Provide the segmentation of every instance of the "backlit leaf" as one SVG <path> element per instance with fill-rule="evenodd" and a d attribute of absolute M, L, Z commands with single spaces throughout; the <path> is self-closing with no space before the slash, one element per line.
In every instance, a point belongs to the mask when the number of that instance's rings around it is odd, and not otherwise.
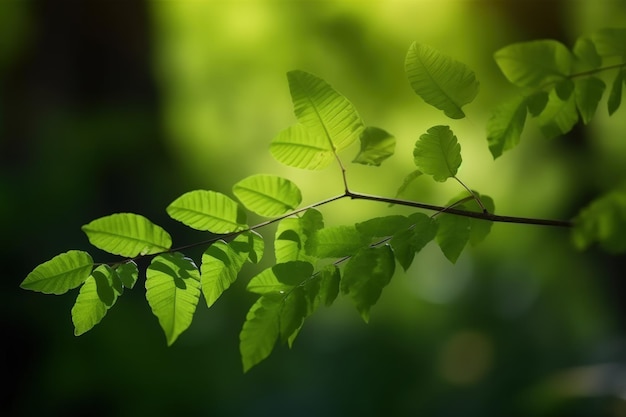
<path fill-rule="evenodd" d="M 394 154 L 396 141 L 395 137 L 382 129 L 374 127 L 367 127 L 361 132 L 360 139 L 361 146 L 358 154 L 353 161 L 355 163 L 359 163 L 364 165 L 379 166 L 386 159 Z"/>
<path fill-rule="evenodd" d="M 455 136 L 448 126 L 435 126 L 428 129 L 427 133 L 423 134 L 415 144 L 413 153 L 414 157 L 414 162 L 418 169 L 424 173 L 433 176 L 434 180 L 441 182 L 445 181 L 449 178 L 455 176 L 462 161 L 461 156 L 461 148 Z"/>
<path fill-rule="evenodd" d="M 133 288 L 138 278 L 138 271 L 136 263 L 133 261 L 129 261 L 124 263 L 119 266 L 115 270 L 119 277 L 124 287 L 131 289 Z"/>
<path fill-rule="evenodd" d="M 284 294 L 311 277 L 314 270 L 312 264 L 302 261 L 292 261 L 284 263 L 280 263 L 266 269 L 252 278 L 248 284 L 246 289 L 251 292 L 263 295 L 270 294 Z"/>
<path fill-rule="evenodd" d="M 279 317 L 282 306 L 282 296 L 275 294 L 269 294 L 259 298 L 251 307 L 247 314 L 239 337 L 240 341 L 240 351 L 244 373 L 246 372 L 269 356 L 279 336 Z"/>
<path fill-rule="evenodd" d="M 405 60 L 405 70 L 410 84 L 414 91 L 427 103 L 443 111 L 449 118 L 458 119 L 465 117 L 462 107 L 473 101 L 479 90 L 479 83 L 476 79 L 474 72 L 464 64 L 440 53 L 433 48 L 415 42 L 410 47 Z"/>
<path fill-rule="evenodd" d="M 309 73 L 302 71 L 290 71 L 287 75 L 296 117 L 301 124 L 306 127 L 309 136 L 325 138 L 335 151 L 338 152 L 346 148 L 356 141 L 364 127 L 358 114 L 350 102 L 323 80 Z"/>
<path fill-rule="evenodd" d="M 580 211 L 574 222 L 574 226 L 572 234 L 573 242 L 578 249 L 583 250 L 595 243 L 599 243 L 602 248 L 608 252 L 616 254 L 626 252 L 626 218 L 626 186 L 622 186 L 598 198 L 586 207 Z"/>
<path fill-rule="evenodd" d="M 521 97 L 517 98 L 501 105 L 496 108 L 487 123 L 487 138 L 490 151 L 494 159 L 498 158 L 504 151 L 512 149 L 519 143 L 526 119 L 527 111 L 527 103 L 525 98 Z"/>
<path fill-rule="evenodd" d="M 597 77 L 586 77 L 588 78 L 577 79 L 575 82 L 575 94 L 576 104 L 579 112 L 584 124 L 588 124 L 594 116 L 600 100 L 601 99 L 606 87 L 605 83 Z"/>
<path fill-rule="evenodd" d="M 194 263 L 180 253 L 166 253 L 155 257 L 147 268 L 145 285 L 146 291 L 146 298 L 152 310 L 153 314 L 157 317 L 166 337 L 168 346 L 173 344 L 177 337 L 188 328 L 192 321 L 199 299 L 201 291 L 200 274 Z"/>
<path fill-rule="evenodd" d="M 74 334 L 78 336 L 83 334 L 90 330 L 102 320 L 106 314 L 109 308 L 113 306 L 119 294 L 114 288 L 115 286 L 114 280 L 118 279 L 114 271 L 109 267 L 105 265 L 101 265 L 95 269 L 91 275 L 86 279 L 80 290 L 75 303 L 71 311 L 72 321 L 74 325 Z"/>
<path fill-rule="evenodd" d="M 289 166 L 302 169 L 315 170 L 319 170 L 326 167 L 336 159 L 331 145 L 326 137 L 319 135 L 310 135 L 307 128 L 300 124 L 296 124 L 280 132 L 272 141 L 270 145 L 270 153 L 277 161 Z"/>
<path fill-rule="evenodd" d="M 166 209 L 170 217 L 192 228 L 203 231 L 209 231 L 213 233 L 220 234 L 239 231 L 246 228 L 246 215 L 237 202 L 223 194 L 214 191 L 204 190 L 195 190 L 184 194 L 172 202 Z"/>
<path fill-rule="evenodd" d="M 528 42 L 511 44 L 497 51 L 494 55 L 496 62 L 507 79 L 516 86 L 535 89 L 544 87 L 545 85 L 561 81 L 570 75 L 574 58 L 566 46 L 554 40 L 537 40 Z"/>
<path fill-rule="evenodd" d="M 369 312 L 371 307 L 378 301 L 383 289 L 390 281 L 395 270 L 395 262 L 393 253 L 389 245 L 384 245 L 379 247 L 372 247 L 364 248 L 357 252 L 348 262 L 345 266 L 341 283 L 341 288 L 342 292 L 349 295 L 355 304 L 358 311 L 365 322 L 369 322 Z"/>
<path fill-rule="evenodd" d="M 257 174 L 248 177 L 236 183 L 233 187 L 233 192 L 247 209 L 262 216 L 271 217 L 279 216 L 295 209 L 300 203 L 302 199 L 301 193 L 299 189 L 292 181 L 278 176 L 272 175 Z"/>
<path fill-rule="evenodd" d="M 563 135 L 569 132 L 575 125 L 578 121 L 579 117 L 576 106 L 576 102 L 575 95 L 571 95 L 568 99 L 564 101 L 559 98 L 554 90 L 549 95 L 549 99 L 545 109 L 538 117 L 541 133 L 548 139 Z"/>
<path fill-rule="evenodd" d="M 27 276 L 20 285 L 21 288 L 29 290 L 41 292 L 47 294 L 63 294 L 69 290 L 77 287 L 81 284 L 89 277 L 93 267 L 93 261 L 91 257 L 87 252 L 72 250 L 56 256 L 50 260 L 43 263 L 38 266 L 31 272 Z"/>
<path fill-rule="evenodd" d="M 334 226 L 321 229 L 310 236 L 306 243 L 306 252 L 319 258 L 337 258 L 354 254 L 360 248 L 368 244 L 369 240 L 357 231 L 354 226 Z"/>
<path fill-rule="evenodd" d="M 248 252 L 237 252 L 232 248 L 232 244 L 228 244 L 223 241 L 218 241 L 209 246 L 202 256 L 201 273 L 201 288 L 208 307 L 211 307 L 224 291 L 230 287 L 230 285 L 236 281 L 238 274 L 242 267 L 248 256 Z"/>
<path fill-rule="evenodd" d="M 274 245 L 276 261 L 278 263 L 282 263 L 295 260 L 301 260 L 310 262 L 314 262 L 315 257 L 305 253 L 305 245 L 309 236 L 319 229 L 323 228 L 323 221 L 321 213 L 314 209 L 309 209 L 300 217 L 292 217 L 284 219 L 278 223 Z"/>
<path fill-rule="evenodd" d="M 91 244 L 107 252 L 131 258 L 140 255 L 147 255 L 167 251 L 171 245 L 171 236 L 162 228 L 153 223 L 143 216 L 131 213 L 117 213 L 97 219 L 82 227 Z"/>

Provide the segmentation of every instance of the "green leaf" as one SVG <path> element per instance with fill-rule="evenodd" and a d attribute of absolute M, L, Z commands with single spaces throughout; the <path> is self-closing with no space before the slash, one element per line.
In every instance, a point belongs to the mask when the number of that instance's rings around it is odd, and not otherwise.
<path fill-rule="evenodd" d="M 575 71 L 576 73 L 593 70 L 599 68 L 602 64 L 602 60 L 598 53 L 592 40 L 586 37 L 582 37 L 577 39 L 573 49 L 574 54 L 576 58 L 575 67 Z"/>
<path fill-rule="evenodd" d="M 422 171 L 416 170 L 412 171 L 412 172 L 405 176 L 401 185 L 398 189 L 395 197 L 398 198 L 402 196 L 406 192 L 408 188 L 415 180 L 423 175 Z M 394 204 L 389 204 L 392 205 Z"/>
<path fill-rule="evenodd" d="M 575 98 L 577 107 L 584 124 L 588 124 L 593 117 L 597 109 L 600 100 L 605 90 L 606 86 L 603 81 L 596 77 L 590 77 L 586 78 L 578 79 L 575 82 Z"/>
<path fill-rule="evenodd" d="M 605 28 L 596 32 L 591 35 L 591 39 L 595 46 L 598 54 L 602 57 L 615 57 L 626 58 L 626 28 Z"/>
<path fill-rule="evenodd" d="M 248 256 L 248 252 L 237 252 L 230 245 L 223 241 L 218 241 L 209 246 L 202 256 L 201 273 L 201 288 L 208 307 L 211 307 L 224 291 L 229 288 L 231 284 L 235 282 L 240 271 Z M 238 238 L 242 238 L 241 234 Z M 247 242 L 247 238 L 244 238 Z"/>
<path fill-rule="evenodd" d="M 532 94 L 527 97 L 526 100 L 528 111 L 532 117 L 537 117 L 543 112 L 547 105 L 549 98 L 549 93 L 545 91 L 540 91 Z"/>
<path fill-rule="evenodd" d="M 574 82 L 570 79 L 564 79 L 564 80 L 557 82 L 554 90 L 559 98 L 560 99 L 565 101 L 570 97 L 575 87 Z"/>
<path fill-rule="evenodd" d="M 427 103 L 443 111 L 449 118 L 458 119 L 465 117 L 462 107 L 474 100 L 479 90 L 479 83 L 476 79 L 474 72 L 462 63 L 442 54 L 433 48 L 415 42 L 410 47 L 405 60 L 405 70 L 411 86 L 415 92 Z"/>
<path fill-rule="evenodd" d="M 315 135 L 310 134 L 306 127 L 300 124 L 296 124 L 280 132 L 272 141 L 270 145 L 270 153 L 277 161 L 291 167 L 310 170 L 320 170 L 326 167 L 335 160 L 335 155 L 331 144 L 325 136 Z"/>
<path fill-rule="evenodd" d="M 133 261 L 129 261 L 122 264 L 116 268 L 116 272 L 124 287 L 131 289 L 133 288 L 138 278 L 138 271 L 136 263 Z"/>
<path fill-rule="evenodd" d="M 409 268 L 413 261 L 415 254 L 419 252 L 424 246 L 435 238 L 438 226 L 437 222 L 432 218 L 422 213 L 413 213 L 409 218 L 411 226 L 394 234 L 390 242 L 396 258 L 405 271 Z"/>
<path fill-rule="evenodd" d="M 369 240 L 359 233 L 354 226 L 337 226 L 333 227 L 329 227 L 319 230 L 310 236 L 305 245 L 306 252 L 319 258 L 337 258 L 352 255 L 360 248 L 368 244 Z"/>
<path fill-rule="evenodd" d="M 517 146 L 520 140 L 526 119 L 527 111 L 527 101 L 522 96 L 497 107 L 488 121 L 487 126 L 487 138 L 490 151 L 494 159 L 498 158 L 504 151 L 509 150 Z"/>
<path fill-rule="evenodd" d="M 349 295 L 355 304 L 358 311 L 365 322 L 369 322 L 369 313 L 370 309 L 378 300 L 384 287 L 390 282 L 395 270 L 395 262 L 393 253 L 389 245 L 384 246 L 363 248 L 354 255 L 345 266 L 341 283 L 341 288 L 342 292 Z"/>
<path fill-rule="evenodd" d="M 91 244 L 107 252 L 114 254 L 131 258 L 140 255 L 154 254 L 169 250 L 172 243 L 171 236 L 162 228 L 153 223 L 143 216 L 131 213 L 117 213 L 97 219 L 82 227 L 83 231 L 87 236 Z"/>
<path fill-rule="evenodd" d="M 243 325 L 240 335 L 240 351 L 244 373 L 246 372 L 269 356 L 278 338 L 280 329 L 279 324 L 279 317 L 282 306 L 282 295 L 269 294 L 259 298 L 251 307 L 246 316 L 246 320 Z"/>
<path fill-rule="evenodd" d="M 114 281 L 118 279 L 114 271 L 109 267 L 105 265 L 101 265 L 95 269 L 91 275 L 86 279 L 80 290 L 75 303 L 71 311 L 72 319 L 74 326 L 74 332 L 75 336 L 79 336 L 90 330 L 102 320 L 106 314 L 109 308 L 113 306 L 119 294 L 115 289 L 115 285 Z"/>
<path fill-rule="evenodd" d="M 335 265 L 328 265 L 319 272 L 319 284 L 318 291 L 316 295 L 316 302 L 323 305 L 328 306 L 332 305 L 338 295 L 340 286 L 340 269 Z"/>
<path fill-rule="evenodd" d="M 324 226 L 322 216 L 320 212 L 314 209 L 309 209 L 304 213 L 302 217 L 293 217 L 284 219 L 278 223 L 274 245 L 276 261 L 278 263 L 282 263 L 295 260 L 299 260 L 311 262 L 315 262 L 315 257 L 305 254 L 305 245 L 310 235 Z"/>
<path fill-rule="evenodd" d="M 287 75 L 296 118 L 308 130 L 308 134 L 313 137 L 324 137 L 336 152 L 343 150 L 357 140 L 363 128 L 362 121 L 351 103 L 344 97 L 323 80 L 309 73 L 302 71 L 290 71 Z"/>
<path fill-rule="evenodd" d="M 292 261 L 284 263 L 280 263 L 266 269 L 252 278 L 248 284 L 246 289 L 251 292 L 262 295 L 271 294 L 285 294 L 304 281 L 308 279 L 312 276 L 314 269 L 312 264 L 304 261 Z"/>
<path fill-rule="evenodd" d="M 542 134 L 549 139 L 568 133 L 578 121 L 579 118 L 576 106 L 576 100 L 573 94 L 568 99 L 564 101 L 560 99 L 554 89 L 549 95 L 548 102 L 544 111 L 538 116 L 538 120 Z"/>
<path fill-rule="evenodd" d="M 626 79 L 626 70 L 623 69 L 618 72 L 614 80 L 609 94 L 608 103 L 608 112 L 610 116 L 617 111 L 621 104 L 622 96 L 622 86 Z"/>
<path fill-rule="evenodd" d="M 247 251 L 248 253 L 248 260 L 253 263 L 259 263 L 263 257 L 264 253 L 265 245 L 264 241 L 261 235 L 254 231 L 249 231 L 241 234 L 242 238 L 246 238 L 248 247 Z M 232 245 L 238 244 L 239 239 L 235 239 Z"/>
<path fill-rule="evenodd" d="M 166 253 L 155 257 L 147 268 L 145 285 L 146 291 L 146 298 L 152 310 L 153 314 L 157 317 L 166 337 L 168 346 L 173 344 L 180 334 L 188 328 L 192 321 L 199 299 L 201 291 L 200 274 L 195 264 L 181 253 Z"/>
<path fill-rule="evenodd" d="M 519 87 L 536 89 L 552 83 L 557 83 L 570 75 L 573 62 L 573 57 L 569 50 L 562 44 L 554 40 L 539 40 L 509 45 L 497 51 L 494 55 L 496 62 L 507 79 L 513 84 Z"/>
<path fill-rule="evenodd" d="M 490 232 L 493 223 L 494 222 L 475 218 L 469 218 L 470 224 L 470 235 L 469 242 L 473 247 L 483 241 Z M 475 197 L 479 198 L 488 213 L 495 213 L 495 205 L 492 198 L 486 195 L 482 195 L 476 191 L 472 191 Z M 478 204 L 476 200 L 472 199 L 454 207 L 463 210 L 481 213 L 483 212 L 482 207 Z M 449 201 L 448 204 L 451 205 L 467 197 L 468 193 L 462 193 Z"/>
<path fill-rule="evenodd" d="M 77 287 L 85 281 L 89 276 L 93 267 L 93 261 L 91 257 L 87 252 L 72 250 L 56 256 L 50 260 L 43 263 L 38 266 L 31 272 L 27 276 L 20 285 L 21 288 L 42 293 L 59 295 L 65 293 L 69 290 Z"/>
<path fill-rule="evenodd" d="M 184 194 L 172 202 L 166 209 L 169 216 L 174 219 L 196 230 L 207 231 L 218 234 L 222 234 L 239 231 L 246 228 L 246 215 L 237 202 L 236 202 L 225 195 L 217 192 L 205 190 L 195 190 Z"/>
<path fill-rule="evenodd" d="M 290 348 L 303 323 L 308 311 L 308 307 L 303 287 L 296 287 L 283 298 L 283 303 L 279 317 L 279 331 L 282 342 L 289 342 Z"/>
<path fill-rule="evenodd" d="M 355 163 L 359 163 L 365 165 L 380 166 L 383 161 L 394 154 L 396 141 L 395 137 L 382 129 L 374 127 L 367 127 L 362 132 L 360 136 L 360 142 L 361 144 L 360 151 L 353 161 Z"/>
<path fill-rule="evenodd" d="M 233 192 L 247 209 L 262 216 L 271 217 L 279 216 L 295 209 L 301 202 L 302 198 L 300 190 L 292 181 L 278 176 L 270 175 L 257 174 L 248 177 L 240 181 L 233 186 Z"/>
<path fill-rule="evenodd" d="M 580 250 L 586 249 L 597 241 L 604 250 L 610 253 L 616 254 L 626 252 L 626 239 L 623 238 L 626 234 L 626 186 L 622 186 L 596 199 L 581 211 L 575 219 L 572 235 L 573 241 L 576 247 Z"/>
<path fill-rule="evenodd" d="M 389 216 L 373 218 L 363 222 L 357 223 L 355 226 L 358 231 L 365 237 L 369 239 L 374 238 L 387 237 L 392 235 L 402 229 L 407 229 L 410 225 L 410 219 L 401 215 L 391 215 Z"/>
<path fill-rule="evenodd" d="M 471 223 L 469 218 L 450 214 L 442 214 L 438 216 L 438 229 L 436 238 L 441 250 L 449 261 L 455 264 L 467 243 L 470 239 Z"/>
<path fill-rule="evenodd" d="M 461 154 L 461 148 L 455 136 L 448 126 L 436 126 L 429 128 L 426 134 L 421 135 L 414 148 L 414 162 L 418 169 L 424 173 L 433 176 L 434 180 L 441 182 L 445 181 L 449 178 L 455 176 L 462 161 Z"/>

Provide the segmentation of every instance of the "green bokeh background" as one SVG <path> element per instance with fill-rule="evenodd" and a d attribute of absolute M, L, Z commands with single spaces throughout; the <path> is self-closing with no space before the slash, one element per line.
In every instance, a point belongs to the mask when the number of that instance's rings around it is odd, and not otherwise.
<path fill-rule="evenodd" d="M 4 386 L 0 414 L 10 416 L 122 416 L 153 415 L 265 416 L 270 415 L 333 416 L 427 415 L 432 416 L 626 416 L 625 259 L 592 251 L 581 254 L 572 249 L 567 230 L 497 224 L 485 243 L 464 253 L 455 266 L 448 263 L 435 245 L 427 246 L 407 273 L 397 273 L 364 325 L 349 300 L 342 299 L 308 319 L 292 350 L 278 345 L 271 357 L 243 376 L 238 351 L 238 333 L 254 297 L 243 290 L 256 268 L 247 267 L 238 281 L 210 310 L 200 303 L 191 328 L 170 348 L 144 298 L 143 282 L 124 295 L 96 329 L 74 338 L 70 313 L 77 291 L 57 297 L 19 290 L 19 283 L 37 265 L 68 249 L 89 250 L 97 261 L 109 261 L 111 256 L 91 249 L 79 226 L 113 212 L 138 212 L 172 232 L 175 247 L 205 239 L 207 235 L 189 230 L 167 217 L 164 207 L 184 192 L 200 188 L 229 193 L 233 183 L 256 172 L 288 176 L 303 189 L 304 205 L 342 192 L 341 178 L 335 166 L 319 172 L 304 172 L 281 166 L 268 153 L 269 140 L 294 121 L 285 72 L 299 68 L 324 78 L 353 102 L 367 125 L 380 126 L 397 136 L 396 155 L 378 169 L 348 164 L 359 149 L 349 149 L 342 156 L 348 167 L 348 179 L 353 190 L 393 197 L 404 176 L 411 171 L 413 142 L 433 124 L 449 124 L 458 136 L 464 160 L 459 176 L 471 187 L 494 198 L 498 214 L 565 219 L 625 174 L 624 108 L 608 119 L 605 101 L 593 125 L 549 142 L 542 139 L 531 122 L 520 146 L 494 162 L 487 148 L 484 128 L 490 108 L 513 94 L 492 59 L 493 51 L 513 42 L 552 37 L 572 46 L 576 37 L 606 26 L 626 26 L 626 2 L 617 0 L 507 1 L 502 0 L 328 1 L 84 1 L 0 1 L 0 206 L 2 270 L 1 305 Z M 466 109 L 467 119 L 452 122 L 413 94 L 403 73 L 404 56 L 412 41 L 428 44 L 472 67 L 481 83 L 481 94 Z M 328 226 L 406 210 L 368 202 L 341 201 L 322 208 Z M 441 185 L 422 177 L 408 193 L 417 200 L 441 205 L 461 190 L 450 181 Z M 201 248 L 186 252 L 199 261 Z"/>

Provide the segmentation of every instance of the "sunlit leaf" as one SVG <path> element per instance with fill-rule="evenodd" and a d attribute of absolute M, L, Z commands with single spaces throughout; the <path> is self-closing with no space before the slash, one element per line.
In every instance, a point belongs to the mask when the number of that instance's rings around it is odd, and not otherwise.
<path fill-rule="evenodd" d="M 290 180 L 275 175 L 257 174 L 248 177 L 236 183 L 233 187 L 233 192 L 247 209 L 262 216 L 270 217 L 279 216 L 295 209 L 300 203 L 302 199 L 300 189 Z"/>
<path fill-rule="evenodd" d="M 365 322 L 369 322 L 369 313 L 370 309 L 378 300 L 384 287 L 390 282 L 395 270 L 395 262 L 393 253 L 389 245 L 384 245 L 379 247 L 372 247 L 364 248 L 357 252 L 348 262 L 345 266 L 341 283 L 341 288 L 342 292 L 349 295 L 355 304 L 358 311 Z"/>
<path fill-rule="evenodd" d="M 512 149 L 519 143 L 526 119 L 527 111 L 527 103 L 525 98 L 518 97 L 513 100 L 496 107 L 487 123 L 487 138 L 490 151 L 494 159 L 498 158 L 504 151 Z"/>
<path fill-rule="evenodd" d="M 396 141 L 395 137 L 382 129 L 374 127 L 367 127 L 361 132 L 360 139 L 361 146 L 358 154 L 353 161 L 355 163 L 359 163 L 365 165 L 380 166 L 383 161 L 394 154 Z"/>
<path fill-rule="evenodd" d="M 626 79 L 626 70 L 622 69 L 617 74 L 612 84 L 611 90 L 609 94 L 608 103 L 607 101 L 609 115 L 611 115 L 617 111 L 621 104 L 622 96 L 622 86 Z"/>
<path fill-rule="evenodd" d="M 276 160 L 288 166 L 302 169 L 315 170 L 319 170 L 326 167 L 335 160 L 333 149 L 327 138 L 323 136 L 309 134 L 307 128 L 300 124 L 296 124 L 280 132 L 272 141 L 270 145 L 270 153 Z"/>
<path fill-rule="evenodd" d="M 237 202 L 223 194 L 214 191 L 202 190 L 195 190 L 184 194 L 172 202 L 166 209 L 170 217 L 196 230 L 207 231 L 218 234 L 239 231 L 246 228 L 246 215 Z"/>
<path fill-rule="evenodd" d="M 261 235 L 255 231 L 250 231 L 244 233 L 240 235 L 243 239 L 247 239 L 248 251 L 248 260 L 255 264 L 260 262 L 264 255 L 265 243 Z M 231 244 L 232 245 L 238 244 L 239 240 L 239 237 Z"/>
<path fill-rule="evenodd" d="M 314 209 L 309 209 L 300 217 L 292 217 L 284 219 L 278 223 L 274 245 L 276 261 L 278 263 L 282 263 L 295 260 L 301 260 L 310 262 L 314 262 L 315 257 L 307 254 L 304 247 L 309 236 L 319 229 L 323 228 L 323 221 L 321 213 Z"/>
<path fill-rule="evenodd" d="M 259 298 L 251 307 L 247 314 L 239 337 L 240 341 L 240 351 L 244 373 L 246 372 L 269 356 L 279 336 L 280 327 L 279 322 L 279 317 L 282 306 L 282 296 L 275 294 L 269 294 Z"/>
<path fill-rule="evenodd" d="M 369 239 L 360 234 L 354 226 L 334 226 L 321 229 L 310 236 L 306 243 L 306 252 L 320 258 L 336 258 L 351 255 L 359 249 L 369 243 Z"/>
<path fill-rule="evenodd" d="M 101 265 L 95 269 L 91 275 L 86 279 L 80 290 L 75 303 L 71 311 L 72 321 L 74 325 L 74 334 L 78 336 L 83 334 L 90 330 L 102 320 L 108 311 L 115 303 L 119 294 L 115 289 L 115 285 L 114 280 L 118 279 L 114 271 L 109 267 L 105 265 Z"/>
<path fill-rule="evenodd" d="M 476 79 L 474 72 L 462 63 L 442 54 L 433 48 L 415 42 L 410 47 L 405 60 L 405 70 L 411 86 L 415 92 L 427 103 L 443 111 L 449 118 L 458 119 L 465 117 L 462 107 L 474 100 L 479 90 L 479 83 Z"/>
<path fill-rule="evenodd" d="M 248 256 L 248 252 L 237 252 L 230 245 L 223 241 L 219 241 L 214 243 L 206 249 L 202 256 L 201 273 L 201 286 L 204 297 L 208 307 L 211 307 L 224 291 L 229 288 L 231 284 L 235 282 L 240 271 Z"/>
<path fill-rule="evenodd" d="M 591 39 L 595 46 L 598 54 L 603 57 L 617 57 L 626 58 L 626 28 L 604 28 L 592 34 Z"/>
<path fill-rule="evenodd" d="M 310 137 L 322 137 L 332 144 L 333 149 L 338 152 L 346 148 L 357 140 L 364 126 L 358 114 L 350 102 L 323 80 L 309 73 L 302 71 L 290 71 L 287 75 L 296 117 L 301 124 L 306 127 Z"/>
<path fill-rule="evenodd" d="M 418 169 L 424 173 L 433 176 L 434 180 L 441 182 L 445 181 L 449 178 L 455 176 L 462 161 L 461 156 L 461 148 L 455 136 L 448 126 L 435 126 L 428 129 L 427 133 L 423 134 L 415 144 L 413 153 L 414 157 L 414 162 Z"/>
<path fill-rule="evenodd" d="M 605 83 L 597 77 L 586 77 L 588 78 L 577 79 L 575 82 L 575 94 L 576 104 L 579 112 L 584 124 L 588 124 L 593 117 L 597 109 L 600 99 L 601 99 L 606 87 Z"/>
<path fill-rule="evenodd" d="M 507 79 L 516 86 L 536 89 L 541 88 L 548 84 L 561 81 L 570 75 L 574 58 L 566 46 L 554 40 L 537 40 L 528 42 L 511 44 L 497 51 L 494 55 L 496 62 Z"/>
<path fill-rule="evenodd" d="M 87 236 L 91 244 L 109 253 L 129 257 L 152 254 L 167 251 L 171 245 L 171 236 L 161 227 L 153 223 L 143 216 L 131 213 L 117 213 L 97 219 L 82 227 L 83 231 Z"/>
<path fill-rule="evenodd" d="M 91 257 L 87 252 L 72 250 L 56 256 L 50 260 L 43 263 L 38 266 L 31 272 L 27 276 L 20 285 L 21 288 L 48 294 L 63 294 L 69 290 L 77 287 L 89 277 L 93 267 L 93 261 Z"/>
<path fill-rule="evenodd" d="M 197 268 L 193 262 L 180 253 L 166 253 L 155 257 L 147 268 L 145 285 L 146 291 L 146 298 L 152 310 L 153 314 L 157 317 L 166 337 L 168 345 L 172 345 L 180 334 L 188 328 L 192 321 L 199 299 L 201 291 L 200 274 Z"/>
<path fill-rule="evenodd" d="M 284 294 L 288 292 L 296 286 L 312 276 L 314 270 L 312 264 L 304 261 L 292 261 L 284 263 L 279 263 L 270 268 L 266 269 L 251 279 L 246 288 L 248 291 L 262 295 L 271 294 Z"/>
<path fill-rule="evenodd" d="M 405 271 L 409 268 L 413 261 L 415 254 L 419 252 L 424 246 L 435 238 L 437 231 L 438 223 L 432 218 L 422 213 L 413 213 L 409 218 L 411 226 L 394 234 L 390 242 L 396 258 Z"/>
<path fill-rule="evenodd" d="M 583 250 L 597 242 L 607 252 L 616 254 L 626 252 L 626 218 L 626 186 L 622 186 L 598 198 L 586 207 L 581 210 L 574 222 L 574 226 L 572 234 L 574 244 L 578 249 Z"/>
<path fill-rule="evenodd" d="M 133 261 L 129 261 L 124 263 L 119 266 L 115 270 L 121 281 L 124 287 L 131 289 L 133 288 L 138 278 L 138 273 L 137 264 Z"/>
<path fill-rule="evenodd" d="M 538 116 L 538 120 L 542 134 L 548 139 L 563 135 L 569 132 L 575 125 L 578 121 L 579 117 L 576 106 L 576 100 L 574 95 L 570 95 L 568 99 L 564 101 L 559 98 L 555 91 L 551 91 L 548 102 L 544 111 Z"/>
<path fill-rule="evenodd" d="M 436 237 L 437 242 L 447 259 L 455 264 L 470 238 L 471 223 L 469 218 L 450 214 L 440 214 L 437 219 L 438 225 L 438 229 Z"/>

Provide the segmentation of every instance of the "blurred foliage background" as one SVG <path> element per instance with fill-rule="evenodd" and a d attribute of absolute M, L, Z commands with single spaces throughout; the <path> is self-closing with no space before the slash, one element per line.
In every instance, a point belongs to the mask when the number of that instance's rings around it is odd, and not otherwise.
<path fill-rule="evenodd" d="M 255 172 L 291 177 L 303 190 L 306 204 L 342 192 L 337 168 L 311 173 L 281 167 L 268 153 L 269 140 L 294 121 L 285 72 L 299 68 L 322 77 L 351 100 L 367 124 L 384 128 L 398 137 L 397 154 L 378 169 L 349 165 L 348 176 L 353 190 L 392 197 L 412 165 L 412 146 L 421 133 L 434 124 L 450 124 L 460 140 L 464 162 L 459 176 L 473 188 L 494 198 L 498 214 L 567 219 L 599 192 L 611 187 L 626 169 L 625 108 L 609 119 L 602 110 L 592 125 L 550 142 L 541 139 L 531 124 L 518 148 L 492 162 L 483 130 L 491 108 L 512 93 L 491 57 L 495 50 L 513 42 L 552 37 L 570 46 L 578 36 L 605 26 L 626 26 L 625 0 L 506 1 L 502 0 L 184 1 L 0 1 L 0 205 L 2 273 L 1 301 L 3 385 L 0 414 L 7 416 L 265 415 L 626 416 L 625 257 L 573 251 L 566 230 L 498 224 L 485 243 L 465 253 L 454 267 L 430 244 L 407 273 L 397 275 L 372 311 L 370 325 L 364 325 L 350 302 L 343 300 L 309 318 L 292 351 L 279 345 L 270 358 L 243 376 L 238 354 L 238 334 L 253 297 L 243 288 L 256 269 L 248 267 L 237 283 L 209 310 L 201 302 L 191 327 L 170 349 L 145 300 L 142 283 L 122 297 L 97 328 L 76 339 L 69 314 L 77 292 L 55 297 L 19 290 L 18 285 L 35 266 L 70 248 L 88 250 L 98 262 L 111 259 L 90 247 L 79 226 L 116 211 L 141 213 L 171 232 L 176 246 L 207 238 L 168 219 L 164 208 L 180 194 L 199 187 L 229 193 L 232 183 Z M 481 82 L 481 95 L 467 109 L 468 119 L 451 122 L 412 93 L 402 70 L 406 51 L 413 41 L 428 44 L 472 67 Z M 396 211 L 376 203 L 343 201 L 323 209 L 327 224 L 349 223 Z M 441 205 L 460 191 L 457 185 L 421 179 L 409 192 L 416 200 Z M 345 152 L 346 163 L 356 155 L 357 148 Z M 202 249 L 187 252 L 198 261 Z"/>

